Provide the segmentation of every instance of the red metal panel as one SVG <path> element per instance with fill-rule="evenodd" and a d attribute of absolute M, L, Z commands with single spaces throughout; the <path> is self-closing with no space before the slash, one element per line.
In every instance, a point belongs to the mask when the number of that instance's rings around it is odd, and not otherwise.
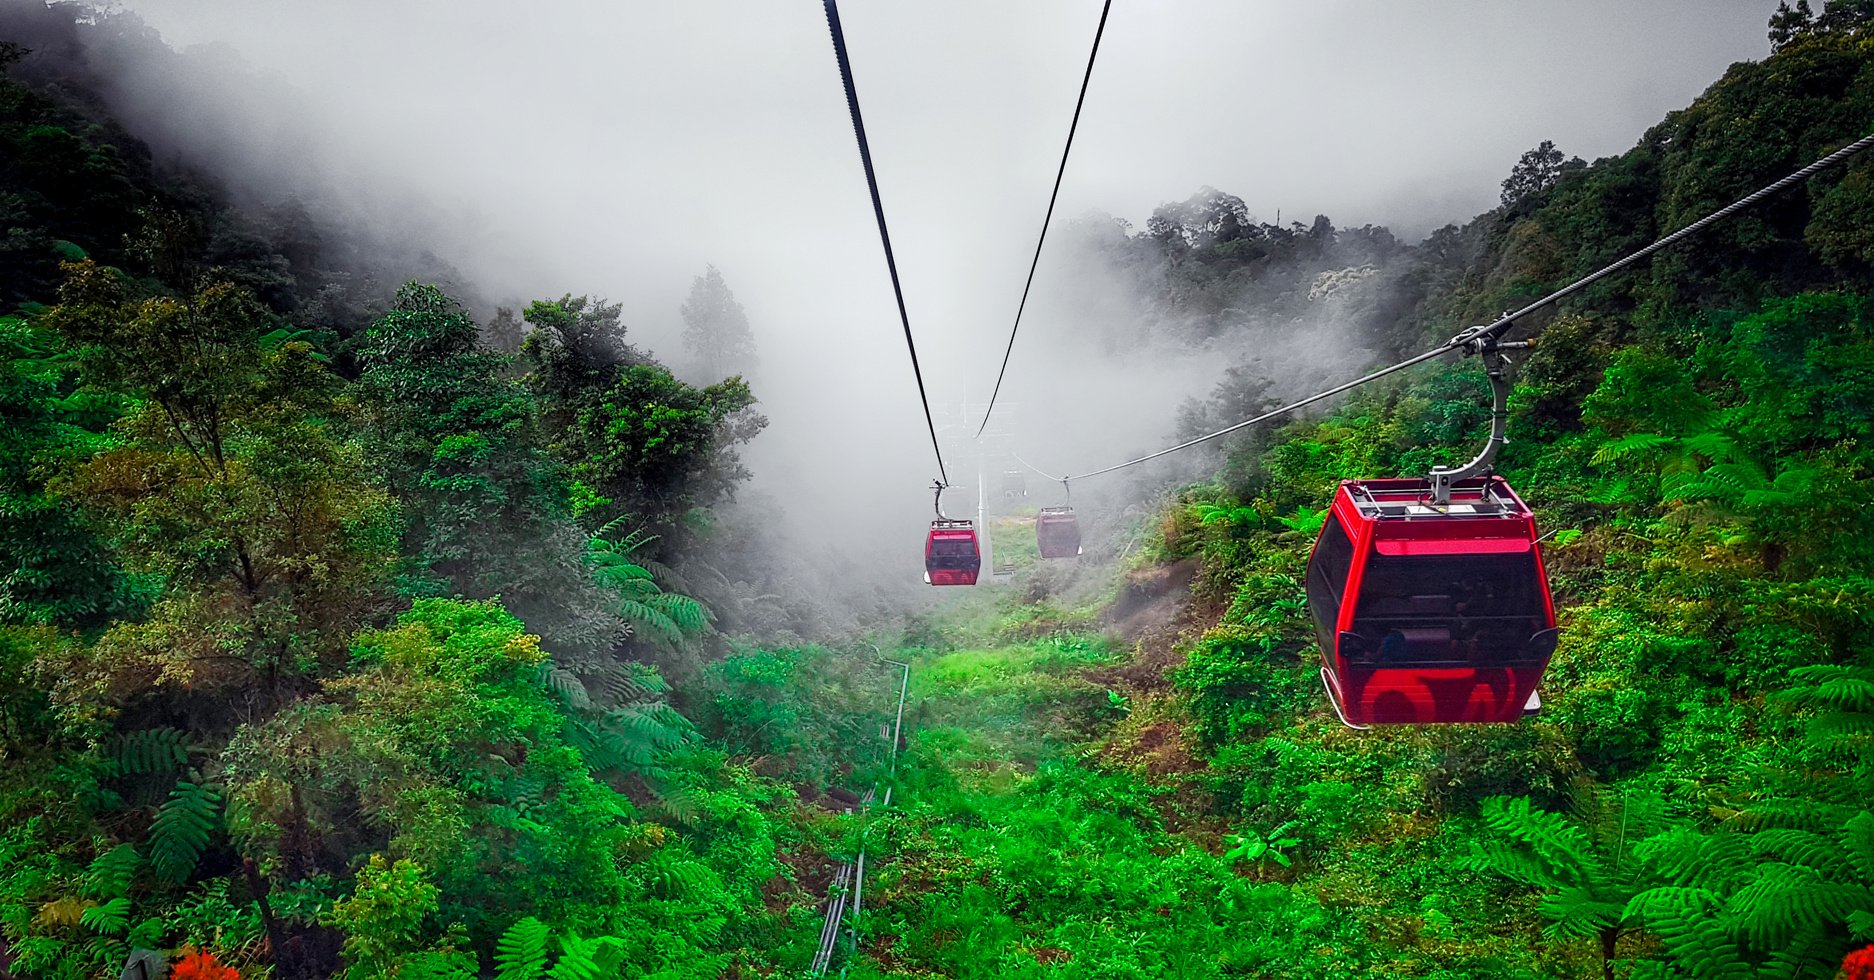
<path fill-rule="evenodd" d="M 1404 539 L 1379 537 L 1375 542 L 1376 551 L 1381 555 L 1396 556 L 1474 554 L 1511 554 L 1528 552 L 1533 544 L 1524 534 L 1513 538 L 1461 538 L 1431 537 Z"/>

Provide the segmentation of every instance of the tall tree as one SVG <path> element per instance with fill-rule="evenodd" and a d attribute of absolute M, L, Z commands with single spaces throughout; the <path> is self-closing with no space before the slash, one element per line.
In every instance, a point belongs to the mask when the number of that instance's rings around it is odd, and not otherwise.
<path fill-rule="evenodd" d="M 705 274 L 694 279 L 689 295 L 680 311 L 685 324 L 684 345 L 697 367 L 701 380 L 711 381 L 733 375 L 748 376 L 756 369 L 758 360 L 754 340 L 745 311 L 726 284 L 719 271 L 711 264 Z"/>
<path fill-rule="evenodd" d="M 67 265 L 68 278 L 43 321 L 76 349 L 88 380 L 137 399 L 118 427 L 118 438 L 54 482 L 52 487 L 97 514 L 128 568 L 162 578 L 164 591 L 145 622 L 117 624 L 99 642 L 109 655 L 93 659 L 102 683 L 131 697 L 170 684 L 209 699 L 236 691 L 275 702 L 293 689 L 292 677 L 341 665 L 352 626 L 376 601 L 393 554 L 390 498 L 368 484 L 358 449 L 343 436 L 339 383 L 315 348 L 276 320 L 249 290 L 215 281 L 186 296 L 136 296 L 118 272 L 87 261 Z"/>
<path fill-rule="evenodd" d="M 767 420 L 753 410 L 755 399 L 747 383 L 737 376 L 699 389 L 674 377 L 668 369 L 626 344 L 615 306 L 589 306 L 584 297 L 532 303 L 524 315 L 535 327 L 523 347 L 532 385 L 539 396 L 551 451 L 572 470 L 583 510 L 607 517 L 628 516 L 631 524 L 666 536 L 680 529 L 681 518 L 695 507 L 706 507 L 726 497 L 746 475 L 734 447 L 755 437 Z"/>
<path fill-rule="evenodd" d="M 405 591 L 417 595 L 452 595 L 478 599 L 499 596 L 555 654 L 581 661 L 609 657 L 625 632 L 624 623 L 607 610 L 612 601 L 593 579 L 584 563 L 585 536 L 571 525 L 565 469 L 542 450 L 535 397 L 519 382 L 506 376 L 510 359 L 481 345 L 476 324 L 461 306 L 435 286 L 411 283 L 399 290 L 396 303 L 364 333 L 358 398 L 365 408 L 375 462 L 401 505 L 404 521 Z"/>

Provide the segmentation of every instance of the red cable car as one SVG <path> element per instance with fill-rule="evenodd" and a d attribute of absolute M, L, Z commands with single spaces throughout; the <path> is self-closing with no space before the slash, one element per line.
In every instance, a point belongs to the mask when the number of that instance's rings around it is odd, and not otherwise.
<path fill-rule="evenodd" d="M 1539 707 L 1538 686 L 1559 635 L 1530 510 L 1500 477 L 1454 484 L 1447 505 L 1433 502 L 1430 481 L 1413 479 L 1341 482 L 1307 569 L 1307 593 L 1322 652 L 1324 685 L 1343 721 L 1351 726 L 1515 721 Z"/>
<path fill-rule="evenodd" d="M 1081 540 L 1074 509 L 1069 506 L 1045 507 L 1040 510 L 1036 523 L 1037 543 L 1040 556 L 1045 559 L 1073 558 L 1081 555 Z"/>
<path fill-rule="evenodd" d="M 949 519 L 941 510 L 941 495 L 946 486 L 941 482 L 933 482 L 934 506 L 937 517 L 931 524 L 926 543 L 924 581 L 932 586 L 975 585 L 980 571 L 981 556 L 976 529 L 973 521 Z"/>
<path fill-rule="evenodd" d="M 1513 722 L 1540 709 L 1538 687 L 1559 635 L 1532 512 L 1503 479 L 1490 473 L 1490 463 L 1505 440 L 1507 387 L 1497 348 L 1527 345 L 1491 344 L 1482 348 L 1495 398 L 1491 438 L 1482 452 L 1463 468 L 1434 468 L 1428 478 L 1341 482 L 1307 565 L 1306 592 L 1322 655 L 1321 678 L 1335 709 L 1346 725 Z"/>
<path fill-rule="evenodd" d="M 972 521 L 940 519 L 932 522 L 927 540 L 925 581 L 933 586 L 976 585 L 981 565 L 981 559 L 975 527 Z"/>

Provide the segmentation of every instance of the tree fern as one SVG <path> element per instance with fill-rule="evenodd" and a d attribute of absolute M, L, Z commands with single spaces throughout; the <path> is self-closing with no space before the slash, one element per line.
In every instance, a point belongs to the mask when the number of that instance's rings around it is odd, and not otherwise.
<path fill-rule="evenodd" d="M 495 961 L 497 967 L 496 980 L 537 980 L 546 974 L 550 928 L 535 917 L 529 916 L 514 923 L 499 939 L 496 946 Z"/>
<path fill-rule="evenodd" d="M 707 610 L 692 597 L 660 587 L 657 563 L 636 559 L 631 554 L 653 539 L 635 531 L 618 542 L 604 537 L 618 521 L 614 521 L 588 540 L 586 558 L 596 580 L 618 595 L 617 612 L 626 622 L 631 634 L 665 646 L 674 646 L 707 629 L 710 616 Z M 670 577 L 667 568 L 664 577 L 667 582 Z"/>
<path fill-rule="evenodd" d="M 1844 938 L 1832 935 L 1818 923 L 1810 922 L 1800 927 L 1796 935 L 1768 958 L 1756 975 L 1764 980 L 1798 980 L 1802 978 L 1832 978 L 1849 945 Z"/>
<path fill-rule="evenodd" d="M 121 776 L 174 773 L 182 770 L 188 765 L 194 745 L 185 733 L 173 727 L 160 727 L 124 733 L 106 743 L 104 754 L 110 775 Z"/>
<path fill-rule="evenodd" d="M 126 896 L 130 883 L 142 859 L 130 844 L 120 844 L 97 856 L 88 866 L 84 880 L 84 890 L 89 897 L 102 900 Z"/>
<path fill-rule="evenodd" d="M 1737 931 L 1755 947 L 1772 952 L 1785 948 L 1800 929 L 1846 923 L 1851 912 L 1874 910 L 1874 899 L 1866 886 L 1827 880 L 1813 868 L 1783 863 L 1773 863 L 1760 868 L 1754 880 L 1733 895 L 1725 910 L 1725 917 L 1736 924 Z"/>
<path fill-rule="evenodd" d="M 185 778 L 179 780 L 153 822 L 147 844 L 149 860 L 157 875 L 164 880 L 178 883 L 188 878 L 208 845 L 217 822 L 221 801 L 220 795 L 208 786 Z"/>
<path fill-rule="evenodd" d="M 118 897 L 107 902 L 84 909 L 80 917 L 81 924 L 87 929 L 99 935 L 117 935 L 129 930 L 128 918 L 131 906 L 130 899 L 123 897 Z"/>
<path fill-rule="evenodd" d="M 559 938 L 560 954 L 547 976 L 552 980 L 595 980 L 616 976 L 624 959 L 624 945 L 618 938 L 607 936 L 586 939 L 570 933 Z"/>

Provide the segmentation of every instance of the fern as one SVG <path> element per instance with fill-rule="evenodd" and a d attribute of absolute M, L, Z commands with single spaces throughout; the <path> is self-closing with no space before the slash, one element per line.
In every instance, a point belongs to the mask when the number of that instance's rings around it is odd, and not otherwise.
<path fill-rule="evenodd" d="M 34 925 L 46 929 L 75 928 L 81 924 L 84 913 L 98 904 L 86 899 L 68 896 L 42 904 L 37 910 L 33 919 Z"/>
<path fill-rule="evenodd" d="M 107 768 L 112 776 L 167 774 L 181 771 L 188 765 L 194 745 L 185 733 L 173 727 L 160 727 L 124 733 L 111 740 L 105 750 Z"/>
<path fill-rule="evenodd" d="M 1843 939 L 1831 936 L 1819 923 L 1811 922 L 1804 925 L 1787 945 L 1771 954 L 1757 975 L 1765 980 L 1797 980 L 1801 978 L 1831 978 L 1848 945 Z"/>
<path fill-rule="evenodd" d="M 582 711 L 592 707 L 592 700 L 586 684 L 575 673 L 546 662 L 539 666 L 539 677 L 542 685 L 560 701 L 563 707 L 570 711 Z"/>
<path fill-rule="evenodd" d="M 1865 886 L 1827 881 L 1814 869 L 1791 864 L 1775 863 L 1760 868 L 1757 878 L 1733 895 L 1726 910 L 1727 917 L 1736 922 L 1739 930 L 1754 946 L 1767 950 L 1782 949 L 1805 926 L 1844 923 L 1852 912 L 1874 909 L 1874 902 Z"/>
<path fill-rule="evenodd" d="M 1586 885 L 1603 877 L 1603 867 L 1584 830 L 1559 814 L 1535 810 L 1527 798 L 1495 797 L 1484 801 L 1483 814 L 1486 824 L 1493 830 L 1529 848 L 1538 862 L 1538 872 L 1545 879 L 1528 883 L 1557 888 L 1572 885 Z"/>
<path fill-rule="evenodd" d="M 115 935 L 128 931 L 128 917 L 131 905 L 129 898 L 119 897 L 99 905 L 94 905 L 83 910 L 80 917 L 81 925 L 98 935 Z"/>
<path fill-rule="evenodd" d="M 159 811 L 152 825 L 148 842 L 149 861 L 160 879 L 179 884 L 189 877 L 208 845 L 217 822 L 221 798 L 212 788 L 185 778 L 179 781 Z"/>
<path fill-rule="evenodd" d="M 1634 433 L 1618 439 L 1602 444 L 1592 456 L 1591 461 L 1594 465 L 1604 465 L 1618 461 L 1632 455 L 1644 455 L 1671 445 L 1676 441 L 1672 437 L 1651 433 Z"/>
<path fill-rule="evenodd" d="M 517 921 L 502 935 L 497 944 L 495 958 L 497 969 L 496 980 L 537 980 L 545 975 L 548 955 L 547 945 L 550 935 L 549 927 L 538 919 L 530 916 Z"/>
<path fill-rule="evenodd" d="M 90 863 L 85 874 L 84 889 L 88 896 L 100 900 L 122 897 L 127 895 L 129 885 L 141 861 L 134 847 L 128 844 L 119 845 L 99 855 Z"/>
<path fill-rule="evenodd" d="M 608 936 L 585 939 L 570 933 L 559 938 L 560 953 L 548 976 L 552 980 L 599 980 L 604 977 L 616 976 L 624 960 L 624 946 L 618 938 Z"/>

